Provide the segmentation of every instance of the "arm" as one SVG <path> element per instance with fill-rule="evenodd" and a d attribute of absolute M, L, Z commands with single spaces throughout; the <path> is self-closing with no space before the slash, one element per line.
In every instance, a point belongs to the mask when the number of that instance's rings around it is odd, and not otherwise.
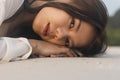
<path fill-rule="evenodd" d="M 0 40 L 0 58 L 1 62 L 6 62 L 10 61 L 15 60 L 27 59 L 31 54 L 32 50 L 32 48 L 29 43 L 27 39 L 25 38 L 15 38 L 1 37 Z"/>
<path fill-rule="evenodd" d="M 41 56 L 48 57 L 56 56 L 57 57 L 72 57 L 76 56 L 74 52 L 68 48 L 67 48 L 63 46 L 56 45 L 48 42 L 38 40 L 30 39 L 29 40 L 29 41 L 33 49 L 32 55 L 33 54 L 37 54 Z"/>

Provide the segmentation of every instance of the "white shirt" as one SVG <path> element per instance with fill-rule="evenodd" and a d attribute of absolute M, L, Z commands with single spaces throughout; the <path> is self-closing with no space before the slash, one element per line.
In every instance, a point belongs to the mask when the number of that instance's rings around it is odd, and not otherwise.
<path fill-rule="evenodd" d="M 31 46 L 26 38 L 12 38 L 4 37 L 0 37 L 0 61 L 8 61 L 6 62 L 13 60 L 27 59 L 30 55 L 32 51 L 32 47 Z M 1 25 L 3 21 L 13 16 L 21 6 L 23 4 L 24 0 L 0 0 L 0 25 Z"/>

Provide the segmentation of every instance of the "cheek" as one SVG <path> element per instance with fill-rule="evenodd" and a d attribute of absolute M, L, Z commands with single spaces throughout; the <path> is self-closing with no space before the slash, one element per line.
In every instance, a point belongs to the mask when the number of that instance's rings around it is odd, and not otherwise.
<path fill-rule="evenodd" d="M 57 28 L 59 28 L 66 29 L 68 25 L 66 24 L 67 22 L 66 21 L 61 19 L 62 20 L 56 20 L 53 25 L 54 25 L 55 30 L 57 30 Z"/>
<path fill-rule="evenodd" d="M 56 26 L 57 27 L 67 26 L 69 23 L 70 17 L 63 15 L 52 15 L 48 16 L 51 23 L 52 24 Z"/>
<path fill-rule="evenodd" d="M 33 22 L 33 27 L 32 25 L 34 32 L 36 32 L 37 34 L 41 34 L 42 28 L 45 24 L 47 21 L 45 14 L 43 12 L 39 12 L 36 16 Z"/>
<path fill-rule="evenodd" d="M 51 39 L 49 40 L 48 41 L 48 42 L 59 45 L 64 46 L 65 42 L 64 44 L 64 41 L 52 39 Z"/>
<path fill-rule="evenodd" d="M 38 34 L 40 29 L 39 25 L 40 27 L 38 20 L 36 19 L 33 23 L 32 29 L 33 27 L 34 32 Z"/>
<path fill-rule="evenodd" d="M 32 29 L 33 27 L 34 32 L 37 33 L 38 31 L 38 24 L 35 20 L 33 23 Z"/>

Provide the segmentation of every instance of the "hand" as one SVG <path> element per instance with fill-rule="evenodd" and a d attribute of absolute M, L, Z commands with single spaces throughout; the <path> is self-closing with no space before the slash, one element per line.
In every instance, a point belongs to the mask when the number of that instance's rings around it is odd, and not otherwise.
<path fill-rule="evenodd" d="M 75 57 L 76 56 L 74 52 L 70 49 L 65 47 L 66 46 L 61 46 L 57 45 L 47 42 L 39 40 L 31 39 L 29 39 L 29 41 L 33 49 L 33 53 L 31 54 L 36 54 L 40 56 L 49 57 Z"/>

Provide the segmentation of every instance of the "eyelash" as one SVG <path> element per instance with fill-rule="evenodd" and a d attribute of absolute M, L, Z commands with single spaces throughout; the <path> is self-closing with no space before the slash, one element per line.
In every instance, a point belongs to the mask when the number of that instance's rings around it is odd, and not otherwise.
<path fill-rule="evenodd" d="M 74 27 L 75 23 L 75 19 L 73 17 L 70 24 L 70 29 Z"/>
<path fill-rule="evenodd" d="M 65 46 L 68 47 L 69 47 L 69 39 L 67 37 L 65 41 Z"/>
<path fill-rule="evenodd" d="M 75 23 L 75 19 L 73 17 L 70 24 L 70 28 L 69 26 L 70 29 L 74 27 Z M 69 47 L 69 39 L 67 37 L 65 41 L 65 46 L 68 47 Z"/>

